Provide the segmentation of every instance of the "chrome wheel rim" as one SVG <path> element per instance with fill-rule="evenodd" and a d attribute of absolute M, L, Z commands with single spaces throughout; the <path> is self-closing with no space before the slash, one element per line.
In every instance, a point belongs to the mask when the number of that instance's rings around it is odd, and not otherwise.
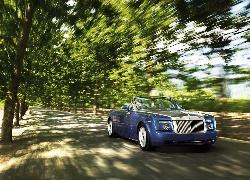
<path fill-rule="evenodd" d="M 109 121 L 108 126 L 108 134 L 111 135 L 112 135 L 112 121 Z"/>
<path fill-rule="evenodd" d="M 144 127 L 140 127 L 139 132 L 139 142 L 141 146 L 141 147 L 145 147 L 146 143 L 146 129 Z"/>

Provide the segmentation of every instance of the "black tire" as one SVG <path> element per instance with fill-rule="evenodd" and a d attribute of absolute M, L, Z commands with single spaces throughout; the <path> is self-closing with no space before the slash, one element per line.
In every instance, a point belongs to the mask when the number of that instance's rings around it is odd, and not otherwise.
<path fill-rule="evenodd" d="M 115 137 L 115 134 L 112 120 L 110 119 L 108 122 L 108 136 L 111 137 Z"/>
<path fill-rule="evenodd" d="M 156 149 L 156 147 L 154 146 L 152 146 L 149 133 L 145 125 L 146 124 L 140 124 L 138 130 L 138 140 L 140 148 L 144 151 L 155 151 Z"/>

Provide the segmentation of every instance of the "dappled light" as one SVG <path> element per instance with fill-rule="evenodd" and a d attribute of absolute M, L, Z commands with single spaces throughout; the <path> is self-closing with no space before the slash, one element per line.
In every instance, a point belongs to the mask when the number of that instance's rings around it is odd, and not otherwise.
<path fill-rule="evenodd" d="M 122 138 L 108 138 L 107 133 L 107 116 L 89 116 L 78 114 L 33 108 L 33 115 L 26 115 L 22 121 L 20 127 L 12 130 L 19 131 L 19 135 L 14 137 L 14 141 L 12 145 L 4 146 L 0 145 L 0 174 L 4 179 L 8 179 L 20 176 L 22 174 L 26 177 L 32 179 L 105 179 L 111 178 L 118 179 L 163 179 L 166 175 L 166 170 L 171 169 L 167 174 L 170 179 L 178 179 L 179 177 L 196 179 L 205 177 L 212 179 L 225 179 L 228 177 L 235 179 L 245 178 L 250 175 L 249 170 L 249 154 L 250 143 L 235 140 L 219 138 L 217 143 L 208 150 L 204 150 L 197 147 L 189 146 L 169 146 L 157 148 L 155 152 L 145 152 L 140 149 L 137 142 Z"/>
<path fill-rule="evenodd" d="M 124 145 L 125 148 L 123 148 L 118 151 L 117 150 L 112 148 L 113 147 L 107 148 L 100 148 L 94 149 L 92 150 L 101 154 L 99 155 L 105 156 L 110 158 L 113 157 L 118 157 L 122 159 L 130 159 L 134 152 L 132 148 L 136 148 L 133 146 L 129 147 L 128 145 L 126 149 L 126 146 L 127 145 Z M 127 143 L 123 143 L 125 144 L 126 144 Z"/>
<path fill-rule="evenodd" d="M 134 168 L 133 164 L 127 164 L 120 162 L 122 161 L 118 161 L 113 163 L 114 167 L 115 167 L 119 170 L 120 170 L 125 173 L 130 174 L 132 176 L 137 176 L 141 174 L 136 170 L 138 169 Z"/>
<path fill-rule="evenodd" d="M 159 0 L 155 1 L 145 0 L 88 0 L 14 1 L 0 0 L 0 135 L 0 179 L 28 179 L 32 180 L 55 179 L 63 180 L 102 179 L 141 179 L 146 180 L 175 179 L 245 179 L 250 177 L 250 98 L 249 82 L 250 76 L 250 35 L 249 31 L 250 0 Z M 181 141 L 183 135 L 179 134 L 175 142 L 187 143 L 190 138 L 192 143 L 201 142 L 209 130 L 215 136 L 207 138 L 205 142 L 214 143 L 217 137 L 217 142 L 209 148 L 196 146 L 169 146 L 157 147 L 155 151 L 144 152 L 140 149 L 148 150 L 157 145 L 151 132 L 147 132 L 143 125 L 139 124 L 140 140 L 144 140 L 140 147 L 136 141 L 116 136 L 111 120 L 109 124 L 109 136 L 107 130 L 108 113 L 112 109 L 122 108 L 126 115 L 117 114 L 109 119 L 124 125 L 129 118 L 130 108 L 131 98 L 141 96 L 166 96 L 176 99 L 181 106 L 174 106 L 180 111 L 185 109 L 213 113 L 216 120 L 198 117 L 200 121 L 194 122 L 194 116 L 188 114 L 189 121 L 185 122 L 169 115 L 176 125 L 172 127 L 170 121 L 160 120 L 158 131 L 181 133 L 188 137 Z M 146 115 L 139 119 L 149 123 L 154 122 Z M 172 143 L 159 133 L 164 139 L 164 143 Z M 157 110 L 157 102 L 152 110 Z M 201 130 L 206 133 L 198 134 Z M 137 137 L 136 132 L 132 137 Z M 137 118 L 131 118 L 134 122 Z M 125 123 L 121 123 L 123 118 Z"/>
<path fill-rule="evenodd" d="M 217 125 L 219 130 L 218 134 L 222 137 L 226 137 L 235 139 L 240 140 L 244 140 L 249 141 L 250 139 L 249 127 L 250 125 L 250 113 L 230 113 L 222 114 L 224 113 L 218 114 L 220 113 L 215 113 L 215 116 L 217 121 Z"/>

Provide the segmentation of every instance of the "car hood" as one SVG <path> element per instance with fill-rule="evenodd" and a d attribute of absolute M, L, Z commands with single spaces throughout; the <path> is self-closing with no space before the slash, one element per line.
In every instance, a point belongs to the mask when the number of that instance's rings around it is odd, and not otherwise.
<path fill-rule="evenodd" d="M 174 120 L 203 120 L 206 114 L 197 112 L 193 112 L 185 110 L 173 110 L 165 109 L 167 110 L 159 109 L 147 109 L 142 111 L 145 113 L 157 116 L 168 116 L 172 118 Z"/>

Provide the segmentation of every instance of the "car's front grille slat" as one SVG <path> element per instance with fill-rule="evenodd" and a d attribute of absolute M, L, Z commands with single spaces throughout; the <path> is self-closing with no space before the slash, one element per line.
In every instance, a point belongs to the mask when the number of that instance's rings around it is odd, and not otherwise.
<path fill-rule="evenodd" d="M 203 120 L 177 120 L 173 121 L 173 124 L 175 133 L 182 134 L 187 134 L 200 132 L 204 132 L 204 124 Z"/>

